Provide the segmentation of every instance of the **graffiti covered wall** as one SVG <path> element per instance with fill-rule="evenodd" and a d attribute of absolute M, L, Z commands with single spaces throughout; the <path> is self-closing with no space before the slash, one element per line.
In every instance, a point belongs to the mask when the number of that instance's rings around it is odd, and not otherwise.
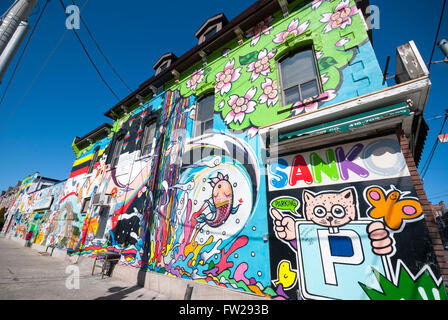
<path fill-rule="evenodd" d="M 53 185 L 55 186 L 48 187 L 38 191 L 32 196 L 32 205 L 31 209 L 33 213 L 30 217 L 31 225 L 27 225 L 25 228 L 34 232 L 33 243 L 45 245 L 47 243 L 47 239 L 51 231 L 51 224 L 54 218 L 54 214 L 59 208 L 60 199 L 62 195 L 65 184 L 65 181 L 64 181 Z"/>
<path fill-rule="evenodd" d="M 104 159 L 103 154 L 110 141 L 110 137 L 102 137 L 93 142 L 87 147 L 79 151 L 79 155 L 75 161 L 68 179 L 62 191 L 58 205 L 54 210 L 50 227 L 51 232 L 47 240 L 47 245 L 51 245 L 60 248 L 66 249 L 69 254 L 80 250 L 85 241 L 85 221 L 99 212 L 87 204 L 89 199 L 90 200 L 104 178 Z M 94 155 L 97 150 L 98 157 L 94 159 Z M 92 223 L 89 227 L 94 228 L 96 224 Z M 88 169 L 92 166 L 92 171 L 88 173 Z"/>
<path fill-rule="evenodd" d="M 55 209 L 57 208 L 65 183 L 64 181 L 51 186 L 31 192 L 27 192 L 25 187 L 22 193 L 16 201 L 15 206 L 11 209 L 17 211 L 12 215 L 13 223 L 9 225 L 9 230 L 5 230 L 5 233 L 9 233 L 15 237 L 22 239 L 25 239 L 26 234 L 30 231 L 33 232 L 32 242 L 39 244 L 46 238 L 48 230 L 48 224 Z"/>
<path fill-rule="evenodd" d="M 147 105 L 138 108 L 115 123 L 114 137 L 110 140 L 101 160 L 104 165 L 104 173 L 98 188 L 98 193 L 106 194 L 110 197 L 107 207 L 100 208 L 92 205 L 90 209 L 91 215 L 84 220 L 83 235 L 85 242 L 83 246 L 83 254 L 90 254 L 98 250 L 106 250 L 121 251 L 125 263 L 138 267 L 142 266 L 141 259 L 143 252 L 143 241 L 151 204 L 149 193 L 154 183 L 157 169 L 155 165 L 163 155 L 158 153 L 153 153 L 147 156 L 141 156 L 141 141 L 143 137 L 145 122 L 154 120 L 160 123 L 160 114 L 162 107 L 163 97 L 151 99 L 151 103 L 154 107 Z M 111 159 L 120 138 L 123 142 L 118 153 L 118 162 L 111 166 Z M 158 129 L 155 139 L 159 141 L 155 148 L 160 150 L 162 142 L 162 129 Z M 101 235 L 96 231 L 102 222 L 107 221 L 101 228 Z M 146 211 L 146 218 L 142 217 Z"/>
<path fill-rule="evenodd" d="M 432 248 L 422 212 L 422 207 L 416 195 L 397 137 L 393 135 L 299 153 L 281 156 L 268 167 L 269 190 L 268 195 L 271 242 L 271 273 L 277 277 L 273 282 L 277 293 L 287 299 L 298 299 L 297 291 L 304 298 L 322 299 L 428 299 L 446 298 L 446 294 Z"/>
<path fill-rule="evenodd" d="M 21 181 L 21 185 L 18 192 L 17 192 L 16 196 L 7 212 L 8 216 L 2 232 L 9 233 L 14 232 L 16 228 L 16 224 L 20 221 L 23 211 L 24 213 L 23 208 L 28 201 L 28 193 L 32 192 L 36 189 L 37 179 L 40 173 L 34 173 Z"/>
<path fill-rule="evenodd" d="M 289 5 L 290 13 L 285 19 L 280 11 L 257 23 L 246 31 L 242 42 L 234 39 L 191 67 L 144 103 L 130 106 L 117 115 L 111 132 L 80 149 L 74 145 L 76 159 L 67 181 L 41 193 L 27 205 L 49 205 L 45 201 L 50 193 L 54 199 L 49 211 L 37 210 L 39 215 L 19 217 L 10 232 L 21 238 L 36 219 L 36 243 L 66 250 L 69 255 L 91 255 L 99 251 L 115 251 L 121 254 L 121 263 L 140 269 L 278 299 L 334 299 L 425 298 L 446 298 L 423 217 L 421 208 L 396 137 L 390 136 L 284 155 L 267 166 L 264 162 L 264 147 L 257 130 L 263 126 L 310 112 L 384 88 L 383 77 L 367 34 L 363 20 L 353 0 L 294 1 Z M 321 93 L 302 101 L 282 105 L 279 64 L 283 56 L 312 45 Z M 213 126 L 201 136 L 194 136 L 200 98 L 211 93 L 213 97 Z M 152 122 L 156 124 L 151 152 L 142 155 L 145 127 Z M 104 197 L 101 204 L 95 200 L 97 196 Z"/>
<path fill-rule="evenodd" d="M 149 226 L 151 232 L 148 265 L 149 270 L 267 296 L 280 296 L 271 287 L 271 269 L 266 263 L 269 259 L 268 233 L 266 210 L 266 185 L 261 143 L 258 133 L 259 127 L 301 114 L 318 110 L 325 106 L 383 88 L 380 71 L 362 21 L 353 1 L 317 1 L 304 6 L 302 0 L 291 4 L 290 15 L 285 19 L 279 12 L 261 21 L 252 29 L 248 30 L 243 45 L 236 39 L 208 56 L 206 66 L 201 62 L 182 74 L 179 83 L 168 83 L 168 89 L 178 91 L 182 97 L 198 99 L 208 93 L 214 92 L 214 106 L 213 129 L 199 139 L 193 136 L 194 120 L 198 111 L 194 101 L 185 110 L 188 116 L 181 141 L 177 140 L 179 133 L 174 130 L 169 143 L 165 144 L 161 152 L 167 157 L 160 166 L 155 206 Z M 315 51 L 323 92 L 309 101 L 301 101 L 282 107 L 279 87 L 278 60 L 286 54 L 312 43 Z M 331 24 L 327 18 L 341 11 L 345 12 L 344 24 Z M 182 166 L 176 163 L 182 158 Z"/>
<path fill-rule="evenodd" d="M 206 65 L 198 64 L 182 74 L 179 82 L 167 83 L 166 90 L 117 120 L 114 125 L 114 136 L 102 157 L 107 157 L 101 188 L 112 197 L 104 237 L 97 237 L 93 228 L 89 234 L 83 252 L 87 254 L 104 249 L 122 252 L 122 262 L 132 266 L 169 275 L 281 299 L 297 298 L 299 277 L 297 248 L 280 240 L 274 233 L 270 204 L 273 199 L 287 195 L 300 204 L 301 196 L 272 192 L 264 176 L 263 151 L 258 133 L 259 127 L 383 88 L 381 73 L 362 21 L 353 2 L 343 1 L 315 1 L 306 6 L 299 1 L 292 5 L 291 13 L 285 20 L 280 12 L 269 17 L 247 32 L 245 42 L 241 45 L 235 40 L 208 56 Z M 286 54 L 310 43 L 314 46 L 323 92 L 309 101 L 300 101 L 288 106 L 281 107 L 277 61 Z M 414 275 L 423 269 L 400 263 L 414 260 L 405 251 L 398 250 L 401 231 L 379 242 L 389 242 L 390 259 L 371 250 L 365 256 L 374 261 L 359 268 L 369 268 L 369 276 L 361 275 L 366 291 L 357 283 L 351 296 L 345 296 L 334 285 L 334 278 L 324 287 L 302 292 L 302 296 L 313 298 L 367 298 L 367 287 L 377 288 L 371 267 L 377 268 L 379 274 L 392 281 L 399 265 L 410 269 L 409 274 Z M 366 246 L 366 227 L 369 221 L 363 191 L 359 190 L 349 174 L 353 168 L 347 159 L 340 174 L 334 165 L 315 172 L 316 182 L 324 185 L 325 173 L 332 174 L 332 183 L 341 178 L 345 185 L 338 185 L 333 195 L 326 194 L 330 189 L 309 188 L 309 195 L 319 199 L 326 197 L 341 197 L 352 204 L 351 213 L 355 230 L 342 232 L 354 237 L 355 232 L 363 234 L 357 248 Z M 213 129 L 200 138 L 193 137 L 198 98 L 210 92 L 214 93 Z M 158 127 L 154 152 L 148 157 L 140 157 L 144 120 L 150 115 L 157 118 Z M 407 177 L 407 183 L 390 182 L 415 202 L 415 193 L 408 195 L 413 186 Z M 371 191 L 386 199 L 393 191 L 389 184 L 379 184 Z M 111 166 L 111 156 L 120 137 L 124 139 L 116 166 Z M 377 233 L 388 233 L 386 225 L 374 224 L 371 228 Z M 330 18 L 343 12 L 345 16 L 341 23 L 330 23 Z M 379 173 L 371 173 L 372 186 L 384 177 Z M 334 155 L 351 158 L 357 149 L 350 154 L 345 149 Z M 414 223 L 425 233 L 423 221 Z M 430 250 L 428 242 L 420 251 Z M 279 280 L 286 275 L 290 276 L 288 281 Z M 330 293 L 321 293 L 330 287 Z M 319 156 L 312 159 L 318 163 Z"/>

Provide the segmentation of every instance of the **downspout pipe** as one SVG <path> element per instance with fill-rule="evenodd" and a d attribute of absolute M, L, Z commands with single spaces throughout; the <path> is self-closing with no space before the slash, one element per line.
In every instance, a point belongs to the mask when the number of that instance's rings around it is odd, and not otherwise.
<path fill-rule="evenodd" d="M 0 54 L 3 54 L 4 50 L 16 31 L 22 21 L 26 21 L 37 3 L 38 0 L 18 0 L 17 3 L 12 6 L 8 12 L 5 18 L 0 26 Z"/>

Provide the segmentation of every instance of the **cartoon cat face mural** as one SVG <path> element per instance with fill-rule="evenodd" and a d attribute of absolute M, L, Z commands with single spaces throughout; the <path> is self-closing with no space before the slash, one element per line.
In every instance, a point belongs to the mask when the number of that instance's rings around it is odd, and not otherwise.
<path fill-rule="evenodd" d="M 290 2 L 288 17 L 279 10 L 258 21 L 239 39 L 235 38 L 191 65 L 144 103 L 131 106 L 116 116 L 111 133 L 85 150 L 76 150 L 78 157 L 56 208 L 51 216 L 45 242 L 69 248 L 68 253 L 90 255 L 99 250 L 121 252 L 123 265 L 277 299 L 368 299 L 390 294 L 381 292 L 382 284 L 392 283 L 397 286 L 402 274 L 413 280 L 399 289 L 406 297 L 411 296 L 421 278 L 427 289 L 437 291 L 440 298 L 445 298 L 438 268 L 416 268 L 410 261 L 434 262 L 431 249 L 425 241 L 419 250 L 408 250 L 410 238 L 428 239 L 421 208 L 395 135 L 347 143 L 307 152 L 292 152 L 266 164 L 264 144 L 258 133 L 261 127 L 311 112 L 315 114 L 325 107 L 384 88 L 383 77 L 355 0 L 297 1 Z M 313 80 L 287 88 L 282 72 L 287 69 L 288 58 L 303 52 L 309 57 L 309 70 L 314 70 Z M 204 97 L 211 97 L 207 131 L 197 135 L 198 120 L 203 113 L 201 102 Z M 101 152 L 92 172 L 88 174 L 86 168 L 96 145 Z M 87 199 L 95 195 L 106 196 L 106 203 L 92 202 L 81 212 Z M 308 84 L 318 90 L 307 96 L 300 96 Z M 150 140 L 145 134 L 152 123 L 156 124 Z M 382 157 L 373 156 L 380 149 Z"/>
<path fill-rule="evenodd" d="M 271 254 L 271 272 L 278 272 L 277 279 L 282 279 L 283 265 L 289 263 L 289 270 L 296 270 L 298 281 L 286 287 L 283 280 L 275 283 L 278 298 L 343 299 L 365 299 L 382 297 L 386 299 L 395 295 L 395 292 L 383 292 L 383 284 L 388 281 L 401 288 L 403 297 L 418 294 L 418 283 L 399 284 L 403 280 L 397 272 L 405 273 L 411 278 L 427 269 L 433 280 L 426 283 L 425 290 L 437 292 L 439 297 L 446 298 L 439 269 L 432 264 L 431 247 L 411 252 L 404 250 L 410 240 L 418 234 L 423 237 L 428 236 L 423 218 L 421 205 L 416 197 L 410 176 L 396 137 L 386 136 L 379 138 L 344 144 L 302 153 L 297 153 L 281 156 L 268 167 L 268 195 L 271 231 L 274 239 L 270 240 Z M 347 159 L 333 158 L 332 154 L 352 154 L 349 165 Z M 416 267 L 412 261 L 422 261 L 423 269 Z M 301 173 L 288 181 L 288 173 L 292 176 L 297 172 Z M 327 162 L 315 161 L 316 158 L 325 159 Z M 292 203 L 299 211 L 290 209 Z M 427 245 L 422 241 L 422 248 Z M 297 162 L 299 158 L 304 162 Z"/>
<path fill-rule="evenodd" d="M 351 188 L 338 192 L 328 192 L 316 195 L 311 192 L 305 190 L 303 194 L 304 200 L 303 199 L 306 219 L 312 221 L 318 225 L 336 228 L 344 225 L 352 221 L 356 220 L 358 214 L 357 213 L 354 190 Z"/>

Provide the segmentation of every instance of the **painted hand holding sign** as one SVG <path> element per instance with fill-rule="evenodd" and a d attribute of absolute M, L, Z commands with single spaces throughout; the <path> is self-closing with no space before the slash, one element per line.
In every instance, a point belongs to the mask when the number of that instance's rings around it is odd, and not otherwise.
<path fill-rule="evenodd" d="M 320 226 L 328 227 L 329 234 L 337 234 L 340 232 L 339 228 L 349 223 L 358 219 L 358 211 L 355 196 L 356 190 L 352 187 L 338 192 L 326 192 L 316 195 L 311 192 L 305 190 L 303 203 L 305 207 L 306 220 L 311 221 Z M 372 242 L 372 246 L 375 253 L 382 255 L 386 255 L 392 252 L 392 241 L 382 222 L 371 222 L 367 229 L 368 235 Z M 296 221 L 289 216 L 283 216 L 277 209 L 271 209 L 271 215 L 275 221 L 277 237 L 289 241 L 297 239 L 297 235 L 295 225 Z"/>
<path fill-rule="evenodd" d="M 381 292 L 382 288 L 377 275 L 382 274 L 385 279 L 395 279 L 394 271 L 397 265 L 404 264 L 407 259 L 430 262 L 426 256 L 410 256 L 415 253 L 405 249 L 410 239 L 415 239 L 413 232 L 425 232 L 421 205 L 415 195 L 407 168 L 397 140 L 394 135 L 315 151 L 283 156 L 268 166 L 268 196 L 270 225 L 273 235 L 271 243 L 271 272 L 279 275 L 274 283 L 279 296 L 287 299 L 296 298 L 296 287 L 299 297 L 318 299 L 367 299 L 374 296 L 367 291 Z M 297 281 L 293 284 L 283 279 L 286 266 L 297 274 Z M 421 270 L 409 270 L 410 274 L 416 274 Z M 412 228 L 405 228 L 409 223 L 413 224 Z M 406 290 L 417 290 L 415 286 Z M 437 287 L 435 278 L 433 285 Z"/>
<path fill-rule="evenodd" d="M 364 266 L 356 269 L 363 271 L 374 263 L 377 269 L 384 270 L 386 262 L 379 257 L 375 257 L 371 252 L 364 253 L 363 247 L 372 247 L 372 252 L 381 255 L 386 255 L 392 252 L 392 240 L 382 222 L 358 221 L 358 206 L 355 195 L 357 191 L 352 187 L 339 191 L 328 191 L 317 194 L 306 190 L 303 191 L 303 211 L 307 220 L 295 220 L 288 216 L 283 216 L 277 209 L 271 209 L 271 214 L 274 220 L 276 234 L 278 238 L 296 242 L 291 246 L 295 246 L 303 260 L 301 264 L 305 266 L 303 271 L 304 275 L 310 274 L 315 270 L 320 268 L 320 260 L 322 265 L 322 279 L 318 282 L 314 280 L 307 285 L 307 290 L 314 294 L 303 293 L 307 297 L 316 297 L 314 292 L 320 292 L 320 296 L 327 295 L 331 291 L 335 292 L 340 291 L 355 293 L 349 298 L 358 299 L 359 289 L 356 282 L 346 285 L 337 280 L 336 269 L 339 273 L 346 272 L 354 272 L 350 266 Z M 341 265 L 345 265 L 349 267 L 342 269 Z M 300 281 L 307 283 L 306 279 Z"/>

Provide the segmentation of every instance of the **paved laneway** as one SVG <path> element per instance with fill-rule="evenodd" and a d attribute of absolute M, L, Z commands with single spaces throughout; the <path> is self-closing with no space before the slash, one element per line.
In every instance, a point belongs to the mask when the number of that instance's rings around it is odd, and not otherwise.
<path fill-rule="evenodd" d="M 64 259 L 42 255 L 34 249 L 26 248 L 18 242 L 0 236 L 0 300 L 14 300 L 19 299 L 36 300 L 54 300 L 58 299 L 73 300 L 85 300 L 106 299 L 119 300 L 123 299 L 152 300 L 165 300 L 167 297 L 133 284 L 106 277 L 102 280 L 100 275 L 92 276 L 90 267 L 74 265 Z M 79 289 L 73 288 L 77 282 L 73 277 L 77 272 L 79 269 Z"/>

